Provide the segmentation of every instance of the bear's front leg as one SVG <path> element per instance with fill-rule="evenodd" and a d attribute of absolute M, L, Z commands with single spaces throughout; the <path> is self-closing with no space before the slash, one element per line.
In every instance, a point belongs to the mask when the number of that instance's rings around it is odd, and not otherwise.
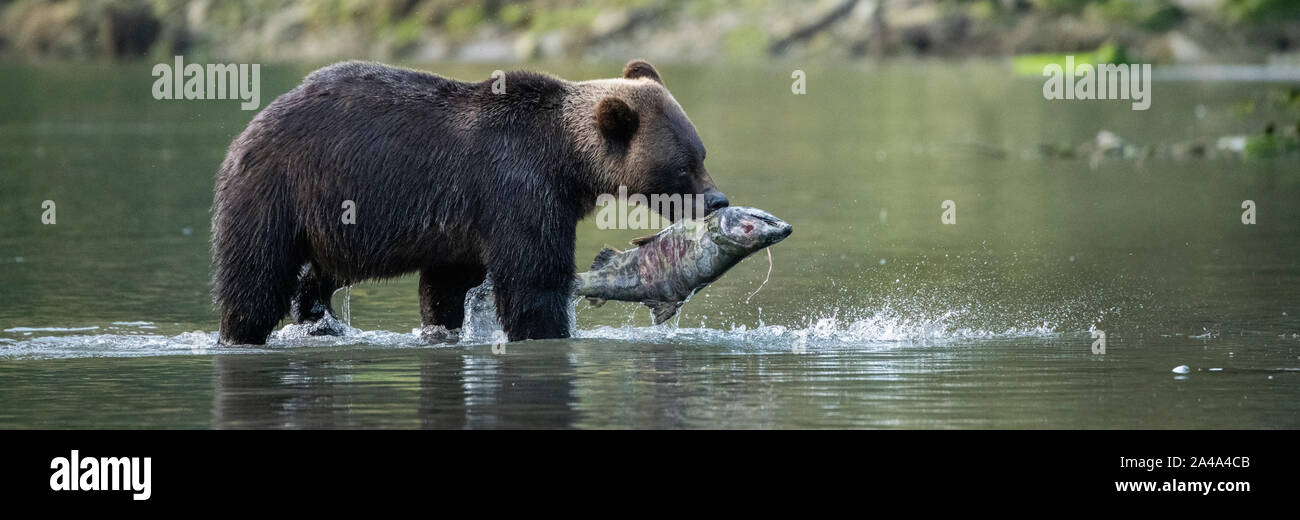
<path fill-rule="evenodd" d="M 556 289 L 550 288 L 519 286 L 506 290 L 500 289 L 494 273 L 494 285 L 497 285 L 496 296 L 499 317 L 509 340 L 514 341 L 530 339 L 567 338 L 571 336 L 570 325 L 570 313 L 572 298 L 572 292 L 570 287 Z"/>
<path fill-rule="evenodd" d="M 570 314 L 572 307 L 574 276 L 574 255 L 576 224 L 576 219 L 570 226 L 511 237 L 495 246 L 514 245 L 510 248 L 489 248 L 489 269 L 495 289 L 498 317 L 510 341 L 570 337 Z"/>

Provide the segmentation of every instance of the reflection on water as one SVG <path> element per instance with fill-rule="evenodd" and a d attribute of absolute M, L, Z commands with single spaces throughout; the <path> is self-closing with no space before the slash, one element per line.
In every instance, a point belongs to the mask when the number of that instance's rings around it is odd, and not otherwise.
<path fill-rule="evenodd" d="M 0 427 L 235 428 L 677 428 L 685 427 L 1062 428 L 1300 428 L 1300 361 L 1292 354 L 1299 339 L 1291 338 L 1291 353 L 1253 345 L 1259 338 L 1225 340 L 1173 338 L 1145 342 L 1139 347 L 1116 341 L 1106 356 L 1091 356 L 1087 334 L 962 341 L 957 343 L 889 342 L 842 348 L 815 347 L 806 353 L 606 340 L 542 341 L 508 345 L 505 354 L 494 354 L 490 346 L 419 348 L 297 348 L 278 353 L 154 358 L 81 358 L 34 361 L 0 361 Z M 1186 376 L 1171 372 L 1176 363 L 1192 367 Z"/>
<path fill-rule="evenodd" d="M 1300 167 L 1293 158 L 1257 161 L 1227 159 L 1066 160 L 1040 157 L 1038 145 L 1087 142 L 1104 128 L 1137 145 L 1160 145 L 1251 132 L 1300 117 L 1265 102 L 1276 84 L 1156 81 L 1150 111 L 1132 112 L 1124 103 L 1045 103 L 1039 80 L 1012 77 L 998 65 L 906 65 L 808 70 L 809 95 L 790 96 L 787 69 L 661 68 L 710 148 L 710 172 L 735 203 L 762 207 L 800 229 L 774 249 L 771 282 L 747 305 L 745 299 L 765 278 L 767 262 L 748 260 L 692 299 L 675 323 L 652 328 L 645 307 L 614 301 L 598 309 L 578 304 L 576 339 L 508 344 L 502 356 L 485 344 L 429 347 L 411 332 L 419 323 L 414 277 L 354 286 L 349 297 L 352 328 L 344 338 L 308 338 L 289 326 L 262 348 L 217 348 L 210 300 L 207 238 L 212 179 L 227 144 L 252 115 L 219 103 L 159 103 L 149 98 L 149 66 L 127 64 L 95 68 L 0 66 L 0 311 L 0 427 L 356 428 L 853 427 L 1300 428 L 1300 244 Z M 643 231 L 603 231 L 586 221 L 579 226 L 578 265 L 586 265 L 603 244 L 622 244 Z M 304 67 L 265 67 L 264 92 L 284 92 L 308 72 Z M 608 76 L 619 69 L 593 66 L 552 71 L 573 78 Z M 458 66 L 437 69 L 461 77 L 487 77 L 492 67 Z M 58 225 L 39 224 L 42 200 L 58 202 Z M 1240 224 L 1242 200 L 1257 203 L 1257 225 Z M 940 223 L 944 200 L 956 201 L 956 225 Z M 1093 330 L 1107 333 L 1106 354 L 1092 354 Z"/>
<path fill-rule="evenodd" d="M 958 347 L 910 344 L 803 354 L 736 352 L 686 346 L 598 341 L 538 342 L 494 356 L 488 346 L 368 353 L 342 363 L 329 356 L 223 356 L 214 358 L 213 427 L 626 428 L 732 427 L 753 428 L 784 427 L 1148 427 L 1217 428 L 1300 426 L 1300 404 L 1292 398 L 1300 384 L 1300 362 L 1252 352 L 1248 346 L 1230 354 L 1211 346 L 1181 358 L 1195 369 L 1186 376 L 1177 376 L 1162 359 L 1166 345 L 1146 345 L 1155 355 L 1121 355 L 1100 359 L 1079 351 L 1088 338 L 1037 339 L 1033 344 L 988 340 Z M 1238 355 L 1256 360 L 1244 363 L 1233 360 Z M 1268 362 L 1290 365 L 1280 370 Z"/>

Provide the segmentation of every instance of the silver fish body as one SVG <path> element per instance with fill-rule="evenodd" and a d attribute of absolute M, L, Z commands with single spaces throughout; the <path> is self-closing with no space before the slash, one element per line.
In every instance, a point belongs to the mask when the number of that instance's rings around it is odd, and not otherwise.
<path fill-rule="evenodd" d="M 639 247 L 625 251 L 607 248 L 598 255 L 590 270 L 577 275 L 576 293 L 587 298 L 596 306 L 607 300 L 643 302 L 653 310 L 655 323 L 661 323 L 676 314 L 677 310 L 692 294 L 716 280 L 749 255 L 779 242 L 791 234 L 792 226 L 764 211 L 755 208 L 731 206 L 716 211 L 700 219 L 680 221 L 656 234 L 633 242 Z"/>

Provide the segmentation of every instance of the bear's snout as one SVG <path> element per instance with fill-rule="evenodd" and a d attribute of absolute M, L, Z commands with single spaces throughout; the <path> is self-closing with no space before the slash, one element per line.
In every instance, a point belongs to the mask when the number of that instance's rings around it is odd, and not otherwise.
<path fill-rule="evenodd" d="M 724 208 L 729 206 L 729 200 L 723 193 L 713 188 L 704 194 L 704 198 L 706 210 L 711 213 L 719 209 Z"/>

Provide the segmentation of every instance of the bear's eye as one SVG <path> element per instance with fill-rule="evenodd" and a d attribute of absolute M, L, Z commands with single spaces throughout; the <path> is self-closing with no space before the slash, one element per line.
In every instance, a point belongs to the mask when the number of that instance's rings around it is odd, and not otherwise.
<path fill-rule="evenodd" d="M 678 169 L 677 174 L 678 177 L 686 177 L 689 173 L 687 168 L 683 167 Z"/>

